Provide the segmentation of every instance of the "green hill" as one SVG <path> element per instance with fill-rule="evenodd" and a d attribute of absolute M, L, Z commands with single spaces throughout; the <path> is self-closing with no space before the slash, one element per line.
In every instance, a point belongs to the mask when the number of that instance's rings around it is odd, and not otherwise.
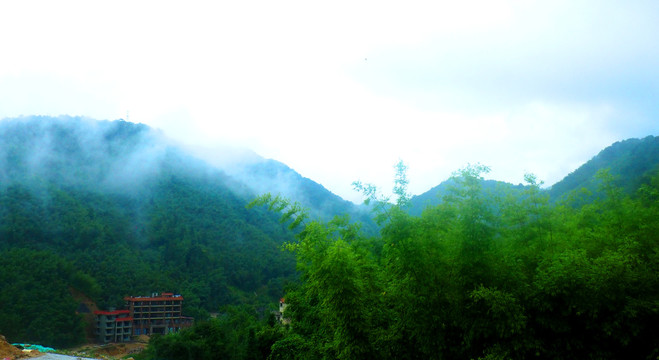
<path fill-rule="evenodd" d="M 366 206 L 358 206 L 349 201 L 345 200 L 329 191 L 320 184 L 302 176 L 286 165 L 278 161 L 270 159 L 264 159 L 259 157 L 243 163 L 235 164 L 225 169 L 228 174 L 247 187 L 252 193 L 261 194 L 265 193 L 280 194 L 285 197 L 296 200 L 310 211 L 311 216 L 325 220 L 330 220 L 337 215 L 349 214 L 352 220 L 360 222 L 364 231 L 372 235 L 377 234 L 378 230 L 372 218 L 372 214 Z"/>
<path fill-rule="evenodd" d="M 630 195 L 644 182 L 645 175 L 659 166 L 659 137 L 649 136 L 642 139 L 629 139 L 615 143 L 603 150 L 590 160 L 550 188 L 549 192 L 551 199 L 556 200 L 561 199 L 571 192 L 584 188 L 596 195 L 598 187 L 598 181 L 595 175 L 601 170 L 608 169 L 609 173 L 613 176 L 615 185 L 621 188 Z"/>
<path fill-rule="evenodd" d="M 406 336 L 420 331 L 401 322 L 402 335 L 386 323 L 410 316 L 409 308 L 398 301 L 400 297 L 414 303 L 419 320 L 436 316 L 419 309 L 436 309 L 423 301 L 446 292 L 431 288 L 443 278 L 436 265 L 439 258 L 448 269 L 458 263 L 462 281 L 445 283 L 457 312 L 443 315 L 457 333 L 471 331 L 452 319 L 469 300 L 471 288 L 461 289 L 467 279 L 489 279 L 491 288 L 511 292 L 523 303 L 551 319 L 550 313 L 535 300 L 553 301 L 540 285 L 551 272 L 555 248 L 569 255 L 575 239 L 583 241 L 584 252 L 598 261 L 601 254 L 645 256 L 653 246 L 656 177 L 649 176 L 659 163 L 659 138 L 630 139 L 613 145 L 548 190 L 479 179 L 475 183 L 469 176 L 455 177 L 412 199 L 409 211 L 414 216 L 431 206 L 417 221 L 389 206 L 391 218 L 379 237 L 365 237 L 378 231 L 364 211 L 275 160 L 257 160 L 226 171 L 210 166 L 171 143 L 163 134 L 142 124 L 69 117 L 25 117 L 0 121 L 0 332 L 12 341 L 37 342 L 59 348 L 83 341 L 83 324 L 70 290 L 76 289 L 90 296 L 102 307 L 122 307 L 122 297 L 167 290 L 184 295 L 184 313 L 200 319 L 226 305 L 248 304 L 264 313 L 288 288 L 292 304 L 303 310 L 296 321 L 309 317 L 300 334 L 319 332 L 315 316 L 372 316 L 382 343 L 398 352 L 407 343 Z M 261 208 L 245 209 L 254 195 L 264 191 L 278 192 L 309 207 L 312 217 L 327 219 L 345 212 L 364 222 L 362 235 L 346 224 L 312 225 L 297 235 L 303 238 L 343 236 L 340 241 L 320 242 L 335 252 L 319 252 L 311 263 L 298 252 L 298 268 L 303 270 L 300 280 L 292 253 L 282 251 L 282 244 L 296 236 L 274 215 Z M 345 258 L 358 265 L 372 284 L 356 281 L 358 291 L 353 299 L 340 288 L 348 283 L 333 270 L 335 263 L 325 261 L 327 254 Z M 599 197 L 598 170 L 609 169 L 616 185 L 632 196 L 641 185 L 651 185 L 639 200 Z M 556 201 L 583 187 L 595 195 L 582 201 L 594 205 L 574 210 L 548 203 L 549 196 Z M 309 290 L 312 297 L 299 297 L 306 281 L 321 279 L 303 274 L 318 265 L 318 273 L 336 282 Z M 505 277 L 515 273 L 520 282 L 536 278 L 537 298 L 529 299 Z M 572 347 L 572 336 L 559 336 L 561 325 L 528 322 L 531 329 L 550 332 Z M 602 250 L 613 232 L 630 235 L 639 242 Z M 421 333 L 433 342 L 436 334 L 434 321 Z M 641 301 L 654 294 L 640 280 Z M 337 290 L 331 301 L 314 298 L 325 291 Z M 460 343 L 446 332 L 447 350 Z M 364 314 L 351 314 L 364 304 L 374 306 Z M 481 265 L 516 271 L 487 272 Z M 610 208 L 614 200 L 623 205 L 624 211 Z M 336 309 L 327 315 L 323 300 Z M 329 349 L 341 343 L 325 339 Z M 544 320 L 529 312 L 522 317 Z M 345 252 L 350 241 L 356 253 Z M 632 323 L 644 332 L 646 323 Z M 483 235 L 491 240 L 481 249 Z M 435 248 L 438 238 L 446 248 Z M 651 274 L 641 269 L 633 276 Z M 257 338 L 264 339 L 267 334 L 256 332 Z M 423 283 L 431 272 L 434 280 Z M 467 255 L 476 250 L 480 258 Z M 535 273 L 544 266 L 548 273 Z M 396 314 L 379 313 L 383 308 Z M 533 247 L 546 250 L 534 254 Z M 426 237 L 428 242 L 414 243 Z M 321 340 L 329 334 L 317 334 Z"/>
<path fill-rule="evenodd" d="M 563 199 L 570 193 L 584 189 L 589 194 L 587 198 L 580 200 L 580 204 L 591 201 L 600 196 L 599 189 L 601 182 L 596 175 L 599 171 L 606 170 L 613 178 L 614 185 L 620 188 L 626 193 L 631 195 L 643 184 L 648 182 L 650 173 L 659 168 L 659 137 L 649 136 L 642 139 L 629 139 L 615 143 L 605 149 L 560 181 L 543 191 L 547 193 L 552 201 L 557 201 Z M 412 197 L 410 204 L 410 213 L 419 216 L 425 207 L 438 205 L 454 184 L 453 179 L 448 179 L 424 193 Z M 492 196 L 501 196 L 510 191 L 522 191 L 525 187 L 520 184 L 516 185 L 494 180 L 484 180 L 483 189 Z"/>
<path fill-rule="evenodd" d="M 449 179 L 421 194 L 412 197 L 410 201 L 410 214 L 419 216 L 425 208 L 436 206 L 442 202 L 442 198 L 450 193 L 451 188 L 456 186 L 454 179 Z M 499 196 L 505 196 L 506 193 L 512 191 L 520 191 L 524 189 L 524 185 L 514 185 L 505 182 L 493 180 L 483 180 L 482 186 L 485 193 L 492 197 Z"/>
<path fill-rule="evenodd" d="M 0 332 L 9 338 L 24 341 L 38 341 L 57 346 L 69 345 L 81 339 L 81 326 L 70 326 L 80 321 L 70 308 L 71 299 L 67 287 L 79 288 L 104 306 L 122 306 L 122 296 L 145 294 L 162 289 L 185 295 L 185 313 L 200 318 L 226 304 L 272 304 L 281 296 L 284 283 L 295 275 L 292 255 L 281 250 L 281 244 L 292 239 L 292 233 L 271 214 L 261 210 L 245 208 L 252 195 L 235 193 L 236 180 L 177 149 L 158 132 L 145 126 L 122 121 L 100 122 L 82 118 L 30 117 L 0 121 L 0 256 L 5 264 L 18 264 L 0 267 Z M 55 282 L 50 276 L 54 267 L 62 270 Z M 50 289 L 51 297 L 40 289 Z"/>

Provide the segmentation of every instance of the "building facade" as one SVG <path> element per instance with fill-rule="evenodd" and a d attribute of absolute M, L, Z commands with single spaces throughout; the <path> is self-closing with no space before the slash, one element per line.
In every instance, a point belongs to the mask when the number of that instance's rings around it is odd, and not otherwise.
<path fill-rule="evenodd" d="M 164 334 L 180 331 L 178 330 L 192 326 L 193 319 L 189 317 L 184 317 L 181 312 L 183 297 L 172 293 L 155 293 L 147 297 L 125 297 L 126 306 L 133 320 L 133 335 L 141 335 Z"/>
<path fill-rule="evenodd" d="M 103 343 L 118 342 L 131 342 L 131 336 L 173 333 L 193 325 L 193 318 L 182 316 L 182 308 L 183 296 L 171 293 L 154 293 L 150 296 L 125 297 L 126 310 L 94 311 L 96 321 L 95 334 L 99 342 Z"/>
<path fill-rule="evenodd" d="M 96 319 L 96 329 L 95 334 L 99 342 L 103 343 L 116 342 L 126 342 L 131 340 L 133 319 L 128 310 L 113 310 L 109 311 L 93 311 Z"/>
<path fill-rule="evenodd" d="M 291 323 L 290 319 L 285 317 L 284 314 L 287 305 L 284 298 L 281 298 L 279 302 L 279 310 L 275 312 L 275 316 L 277 320 L 281 322 L 282 324 L 287 325 Z"/>

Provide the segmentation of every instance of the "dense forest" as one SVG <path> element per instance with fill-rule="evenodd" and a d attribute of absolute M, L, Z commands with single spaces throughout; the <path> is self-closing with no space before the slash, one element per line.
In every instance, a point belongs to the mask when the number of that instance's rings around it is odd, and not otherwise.
<path fill-rule="evenodd" d="M 291 323 L 284 326 L 268 318 L 258 322 L 244 310 L 235 309 L 223 318 L 201 323 L 186 332 L 153 338 L 148 350 L 140 356 L 145 359 L 503 359 L 619 359 L 655 359 L 659 354 L 659 341 L 655 334 L 659 311 L 659 171 L 650 172 L 631 196 L 615 185 L 618 180 L 606 170 L 598 171 L 594 180 L 601 196 L 584 206 L 579 191 L 554 204 L 533 175 L 525 176 L 526 186 L 517 190 L 506 187 L 494 192 L 483 186 L 487 167 L 478 164 L 457 172 L 441 204 L 427 207 L 420 216 L 409 215 L 404 171 L 397 174 L 396 202 L 383 202 L 372 187 L 357 184 L 376 205 L 381 234 L 375 237 L 362 237 L 358 226 L 340 217 L 328 222 L 308 221 L 295 204 L 266 194 L 254 203 L 278 210 L 302 231 L 285 247 L 296 256 L 300 280 L 288 288 L 284 315 Z"/>
<path fill-rule="evenodd" d="M 483 179 L 490 169 L 481 165 L 468 166 L 426 194 L 409 197 L 404 164 L 398 164 L 394 200 L 381 196 L 373 186 L 357 183 L 354 188 L 364 194 L 372 218 L 366 219 L 361 209 L 346 202 L 282 164 L 267 160 L 252 163 L 233 173 L 219 170 L 185 153 L 152 128 L 123 121 L 96 121 L 80 118 L 31 117 L 3 121 L 0 126 L 0 330 L 10 341 L 33 342 L 63 348 L 83 342 L 85 325 L 73 293 L 85 293 L 103 308 L 123 306 L 122 297 L 168 290 L 184 295 L 184 315 L 196 317 L 196 326 L 176 334 L 153 337 L 141 359 L 314 359 L 319 358 L 469 359 L 658 358 L 659 342 L 653 334 L 659 315 L 659 137 L 633 139 L 614 144 L 548 190 L 530 173 L 519 186 Z M 280 298 L 285 296 L 287 325 L 276 320 L 273 313 Z M 290 181 L 283 196 L 277 196 L 283 179 Z M 271 191 L 273 195 L 257 196 L 256 191 Z"/>
<path fill-rule="evenodd" d="M 70 289 L 75 289 L 92 298 L 102 308 L 123 306 L 123 296 L 145 295 L 155 291 L 171 291 L 184 295 L 184 314 L 202 320 L 225 305 L 248 304 L 263 311 L 281 298 L 284 284 L 295 277 L 294 256 L 281 250 L 281 244 L 292 239 L 292 234 L 271 212 L 245 209 L 252 196 L 240 183 L 169 145 L 160 134 L 144 126 L 121 121 L 99 122 L 76 118 L 37 118 L 2 121 L 0 132 L 0 273 L 0 333 L 12 341 L 35 342 L 57 347 L 71 346 L 85 340 L 82 319 L 75 314 L 77 305 Z"/>

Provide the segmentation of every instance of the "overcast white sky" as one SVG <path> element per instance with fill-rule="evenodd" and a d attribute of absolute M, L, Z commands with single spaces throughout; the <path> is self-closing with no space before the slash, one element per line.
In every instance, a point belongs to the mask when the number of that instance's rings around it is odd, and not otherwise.
<path fill-rule="evenodd" d="M 354 179 L 374 183 L 388 191 L 391 187 L 395 164 L 400 158 L 409 165 L 410 191 L 416 195 L 430 189 L 467 164 L 478 162 L 491 166 L 490 178 L 517 183 L 530 171 L 551 186 L 614 141 L 659 134 L 659 1 L 346 1 L 281 1 L 148 2 L 144 1 L 7 1 L 0 3 L 0 118 L 24 115 L 82 115 L 100 119 L 126 118 L 160 128 L 169 136 L 185 143 L 210 147 L 229 145 L 249 148 L 264 157 L 279 160 L 345 198 L 360 201 L 350 184 Z"/>

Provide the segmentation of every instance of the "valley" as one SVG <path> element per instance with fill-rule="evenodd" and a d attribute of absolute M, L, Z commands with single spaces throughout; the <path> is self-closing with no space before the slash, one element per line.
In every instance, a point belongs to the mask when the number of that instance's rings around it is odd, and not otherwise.
<path fill-rule="evenodd" d="M 261 159 L 223 169 L 208 164 L 175 145 L 160 132 L 141 124 L 70 117 L 28 117 L 0 122 L 0 333 L 13 342 L 39 343 L 67 349 L 90 341 L 94 311 L 123 308 L 128 297 L 164 290 L 183 297 L 182 314 L 195 319 L 195 327 L 172 334 L 153 337 L 140 358 L 183 358 L 192 351 L 199 359 L 224 358 L 319 358 L 326 354 L 333 358 L 401 358 L 402 353 L 418 358 L 468 358 L 539 354 L 540 358 L 562 358 L 567 352 L 577 357 L 593 352 L 612 358 L 632 351 L 640 357 L 658 354 L 659 347 L 651 331 L 656 320 L 658 231 L 659 137 L 617 141 L 557 183 L 546 187 L 530 173 L 519 185 L 483 179 L 489 168 L 483 165 L 469 165 L 424 194 L 412 196 L 405 192 L 405 172 L 397 173 L 398 197 L 386 201 L 377 192 L 364 194 L 371 204 L 355 206 L 278 161 Z M 282 324 L 274 318 L 281 297 L 286 299 L 289 324 Z M 269 192 L 282 198 L 264 198 L 255 206 L 248 206 L 259 195 Z"/>

